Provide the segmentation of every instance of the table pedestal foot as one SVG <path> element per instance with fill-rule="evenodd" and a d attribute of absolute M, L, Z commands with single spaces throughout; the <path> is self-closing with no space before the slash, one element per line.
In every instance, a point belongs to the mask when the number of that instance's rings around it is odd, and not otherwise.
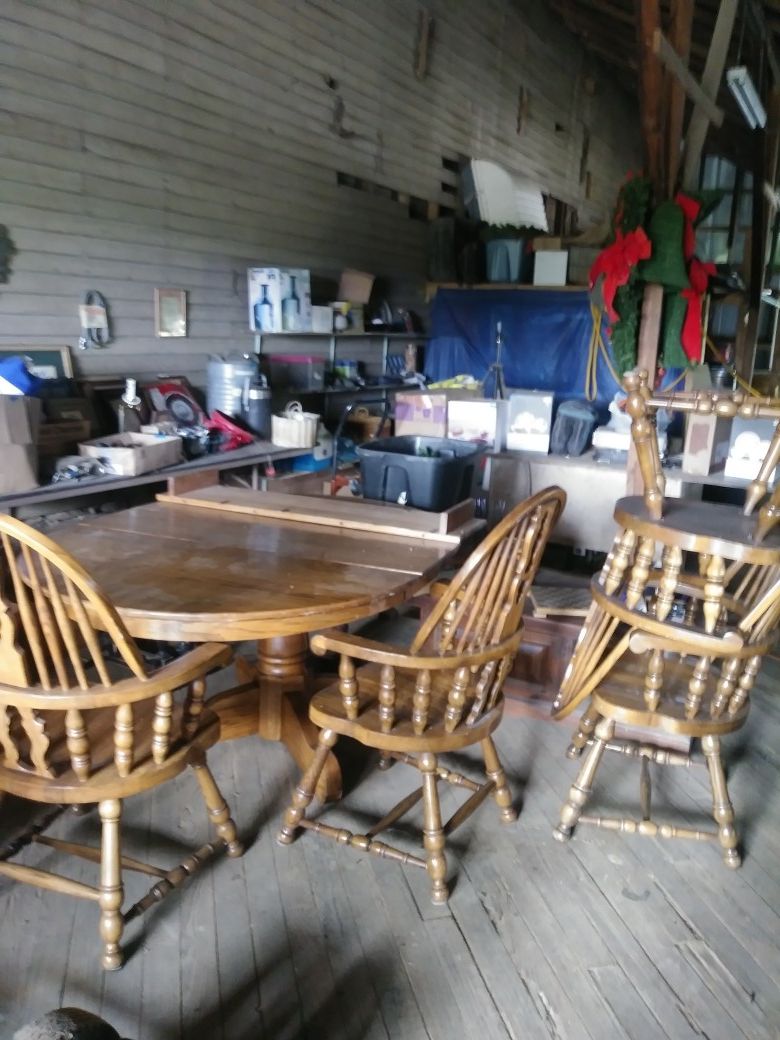
<path fill-rule="evenodd" d="M 259 639 L 257 664 L 238 657 L 235 663 L 240 685 L 209 700 L 207 705 L 219 715 L 221 723 L 221 740 L 228 740 L 255 734 L 265 739 L 283 742 L 302 771 L 307 767 L 317 747 L 318 729 L 309 721 L 306 661 L 308 650 L 308 640 L 305 634 Z M 315 792 L 321 801 L 335 800 L 341 796 L 342 783 L 340 766 L 331 752 Z"/>

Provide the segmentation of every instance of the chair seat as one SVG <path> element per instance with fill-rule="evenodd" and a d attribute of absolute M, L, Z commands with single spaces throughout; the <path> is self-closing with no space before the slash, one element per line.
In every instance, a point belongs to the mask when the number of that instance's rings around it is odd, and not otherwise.
<path fill-rule="evenodd" d="M 165 761 L 158 765 L 153 760 L 151 750 L 153 701 L 142 701 L 134 705 L 135 748 L 133 769 L 128 777 L 120 778 L 114 763 L 114 739 L 113 712 L 105 709 L 83 713 L 90 736 L 92 770 L 87 780 L 81 781 L 72 769 L 65 739 L 63 712 L 53 712 L 48 715 L 46 733 L 50 741 L 49 759 L 54 777 L 48 778 L 30 770 L 0 766 L 0 790 L 23 798 L 50 804 L 80 804 L 97 802 L 104 799 L 120 798 L 152 788 L 183 771 L 187 767 L 193 746 L 206 751 L 219 740 L 220 719 L 206 707 L 202 710 L 195 735 L 186 742 L 180 738 L 182 706 L 175 703 L 171 721 L 171 745 Z"/>
<path fill-rule="evenodd" d="M 717 668 L 713 670 L 696 716 L 691 719 L 686 718 L 685 705 L 692 668 L 690 659 L 664 659 L 662 698 L 657 709 L 651 712 L 644 700 L 644 685 L 647 673 L 646 657 L 627 655 L 592 694 L 593 707 L 603 716 L 631 725 L 660 729 L 668 733 L 696 737 L 708 734 L 719 735 L 736 730 L 744 724 L 749 710 L 749 699 L 733 716 L 725 712 L 718 717 L 712 717 L 710 711 L 712 698 L 717 681 Z"/>
<path fill-rule="evenodd" d="M 452 679 L 451 672 L 432 672 L 429 717 L 433 721 L 420 736 L 415 734 L 412 723 L 413 702 L 416 674 L 396 670 L 396 697 L 394 722 L 390 733 L 383 732 L 378 711 L 380 665 L 369 664 L 356 671 L 359 694 L 359 707 L 357 720 L 347 718 L 338 683 L 335 682 L 313 696 L 310 706 L 310 718 L 320 729 L 330 729 L 340 734 L 354 738 L 364 745 L 388 751 L 407 753 L 430 751 L 444 753 L 462 748 L 486 739 L 498 725 L 503 713 L 503 698 L 489 711 L 483 714 L 473 726 L 460 725 L 454 733 L 447 733 L 442 722 Z M 468 714 L 468 701 L 463 718 Z"/>

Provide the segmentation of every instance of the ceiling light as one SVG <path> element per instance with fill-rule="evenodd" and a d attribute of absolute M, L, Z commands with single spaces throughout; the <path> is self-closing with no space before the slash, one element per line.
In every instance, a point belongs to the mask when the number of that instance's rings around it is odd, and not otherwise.
<path fill-rule="evenodd" d="M 766 125 L 767 118 L 766 111 L 760 99 L 746 67 L 740 66 L 728 70 L 726 76 L 728 85 L 746 121 L 752 130 Z"/>

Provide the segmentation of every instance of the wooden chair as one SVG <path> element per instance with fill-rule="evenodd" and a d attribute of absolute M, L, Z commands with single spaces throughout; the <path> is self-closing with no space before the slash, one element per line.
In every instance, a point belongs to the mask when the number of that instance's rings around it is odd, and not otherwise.
<path fill-rule="evenodd" d="M 614 515 L 620 529 L 600 575 L 591 582 L 593 602 L 552 710 L 561 719 L 591 697 L 568 751 L 576 758 L 591 744 L 562 810 L 555 836 L 565 841 L 578 822 L 640 835 L 719 841 L 727 866 L 740 866 L 734 817 L 721 760 L 720 738 L 743 725 L 749 709 L 749 694 L 767 652 L 773 644 L 780 613 L 780 535 L 776 530 L 775 494 L 757 516 L 752 513 L 767 490 L 767 480 L 780 454 L 780 435 L 776 434 L 757 480 L 750 485 L 745 508 L 665 498 L 653 422 L 656 408 L 678 408 L 680 398 L 651 397 L 644 373 L 630 373 L 625 381 L 645 490 L 644 496 L 620 499 Z M 700 740 L 709 773 L 717 831 L 655 823 L 651 818 L 650 763 L 688 766 L 697 759 L 652 743 L 653 730 Z M 604 751 L 611 750 L 639 759 L 641 819 L 583 816 Z M 683 411 L 714 409 L 718 414 L 747 414 L 741 409 L 756 406 L 739 395 L 682 394 Z M 614 739 L 618 724 L 648 730 L 646 739 Z M 770 414 L 770 402 L 763 402 L 761 414 Z"/>
<path fill-rule="evenodd" d="M 504 823 L 516 820 L 509 788 L 491 736 L 501 720 L 503 709 L 502 686 L 522 637 L 522 610 L 549 535 L 565 503 L 565 493 L 554 487 L 517 506 L 483 541 L 449 584 L 434 587 L 439 601 L 421 625 L 408 651 L 331 629 L 312 638 L 315 653 L 339 652 L 339 681 L 313 697 L 309 717 L 320 728 L 319 745 L 313 761 L 296 788 L 277 840 L 284 845 L 293 841 L 299 828 L 305 828 L 357 849 L 428 870 L 434 904 L 447 902 L 445 839 L 492 793 Z M 391 810 L 365 834 L 359 835 L 305 817 L 328 753 L 342 734 L 380 751 L 385 761 L 397 760 L 419 769 L 423 785 Z M 424 859 L 389 846 L 376 838 L 422 799 Z M 479 742 L 484 756 L 487 782 L 477 783 L 440 765 L 439 756 Z M 469 799 L 442 825 L 437 785 L 441 779 L 471 792 Z M 366 663 L 356 670 L 355 661 Z"/>
<path fill-rule="evenodd" d="M 31 841 L 100 863 L 100 886 L 94 887 L 44 870 L 0 859 L 0 874 L 45 888 L 98 902 L 105 970 L 122 967 L 121 937 L 125 923 L 165 896 L 223 846 L 231 857 L 244 852 L 226 804 L 207 765 L 206 751 L 219 737 L 219 719 L 203 705 L 206 673 L 230 662 L 230 648 L 220 644 L 205 644 L 148 675 L 141 654 L 117 613 L 81 565 L 50 540 L 16 519 L 0 514 L 0 790 L 40 803 L 81 806 L 97 802 L 103 830 L 100 850 L 48 837 L 34 828 L 12 848 L 14 853 Z M 193 768 L 218 840 L 196 850 L 177 867 L 169 871 L 121 856 L 120 825 L 123 798 L 155 787 L 189 767 Z M 157 879 L 147 896 L 123 912 L 122 868 L 147 874 Z M 106 632 L 129 676 L 113 678 L 99 635 Z M 174 700 L 173 691 L 188 686 L 184 702 Z"/>

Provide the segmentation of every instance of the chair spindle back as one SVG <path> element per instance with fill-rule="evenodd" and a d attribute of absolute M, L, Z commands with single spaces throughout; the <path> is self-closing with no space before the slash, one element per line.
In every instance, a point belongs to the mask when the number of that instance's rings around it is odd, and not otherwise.
<path fill-rule="evenodd" d="M 468 558 L 417 633 L 408 653 L 413 657 L 452 658 L 452 668 L 419 668 L 416 673 L 412 726 L 419 736 L 429 727 L 443 723 L 446 732 L 453 732 L 466 714 L 465 725 L 472 725 L 496 704 L 521 638 L 523 605 L 536 574 L 546 542 L 565 504 L 565 492 L 553 487 L 517 506 L 494 528 Z M 396 721 L 395 700 L 395 667 L 386 664 L 381 669 L 378 694 L 379 714 L 383 731 L 390 734 Z M 352 659 L 342 655 L 340 667 L 340 689 L 348 718 L 358 717 L 358 683 Z M 431 695 L 436 679 L 446 675 L 449 686 L 443 716 Z"/>
<path fill-rule="evenodd" d="M 143 733 L 136 732 L 133 704 L 150 696 L 142 687 L 149 678 L 141 653 L 112 604 L 78 562 L 47 537 L 10 516 L 0 516 L 0 766 L 34 772 L 43 777 L 54 777 L 57 765 L 72 768 L 78 779 L 86 781 L 95 767 L 106 763 L 93 763 L 91 733 L 107 729 L 100 717 L 113 712 L 113 758 L 119 777 L 130 775 Z M 163 762 L 170 748 L 173 699 L 169 691 L 155 695 L 150 738 L 152 759 Z M 102 632 L 111 640 L 132 679 L 112 677 L 112 666 L 104 654 Z M 202 706 L 203 689 L 194 690 L 185 707 L 183 728 L 191 727 Z M 66 753 L 56 746 L 64 743 Z"/>

